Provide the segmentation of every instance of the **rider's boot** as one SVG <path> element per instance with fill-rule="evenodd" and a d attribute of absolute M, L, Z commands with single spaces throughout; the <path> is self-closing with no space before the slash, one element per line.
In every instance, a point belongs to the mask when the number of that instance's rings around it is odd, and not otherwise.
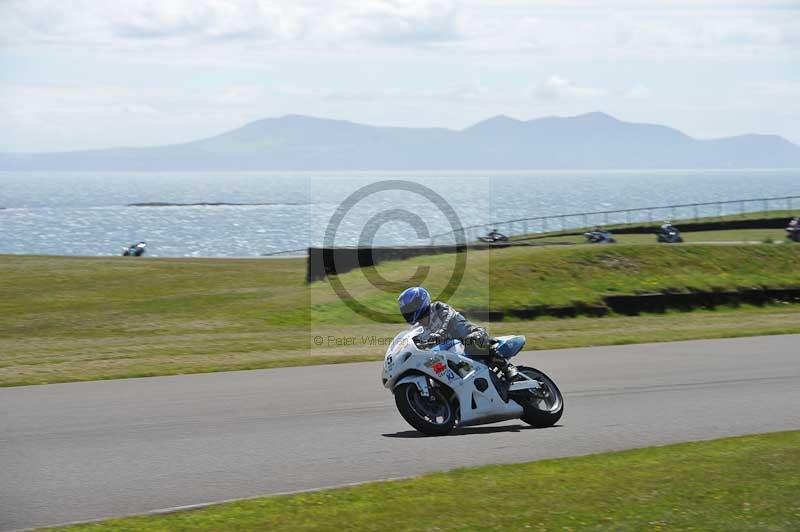
<path fill-rule="evenodd" d="M 513 381 L 518 374 L 517 368 L 506 359 L 499 356 L 495 356 L 493 362 L 503 373 L 507 381 L 509 382 Z"/>
<path fill-rule="evenodd" d="M 513 381 L 518 376 L 519 372 L 516 367 L 512 364 L 506 360 L 506 365 L 504 371 L 506 378 L 509 382 Z"/>

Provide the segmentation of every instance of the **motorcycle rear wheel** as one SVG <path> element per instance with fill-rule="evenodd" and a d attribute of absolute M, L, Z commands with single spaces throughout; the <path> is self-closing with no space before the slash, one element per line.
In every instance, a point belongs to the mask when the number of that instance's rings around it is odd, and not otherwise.
<path fill-rule="evenodd" d="M 415 384 L 403 384 L 394 390 L 395 401 L 399 412 L 406 421 L 419 432 L 431 436 L 441 436 L 449 434 L 453 429 L 456 422 L 456 408 L 439 387 L 430 388 L 430 397 L 424 398 Z"/>
<path fill-rule="evenodd" d="M 559 421 L 563 414 L 564 406 L 563 396 L 554 382 L 544 373 L 534 368 L 522 366 L 517 366 L 518 371 L 528 377 L 540 383 L 541 391 L 525 390 L 514 394 L 513 399 L 523 407 L 524 413 L 521 419 L 530 425 L 540 428 L 550 427 Z"/>

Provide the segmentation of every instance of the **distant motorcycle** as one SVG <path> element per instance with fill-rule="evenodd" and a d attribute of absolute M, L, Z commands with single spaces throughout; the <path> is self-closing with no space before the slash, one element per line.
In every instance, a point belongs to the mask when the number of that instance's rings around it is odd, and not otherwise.
<path fill-rule="evenodd" d="M 384 387 L 393 393 L 398 411 L 409 424 L 423 434 L 434 436 L 447 435 L 457 426 L 478 425 L 513 419 L 520 419 L 536 428 L 553 426 L 562 417 L 564 405 L 563 397 L 555 383 L 541 371 L 529 367 L 517 366 L 518 374 L 509 381 L 501 371 L 480 360 L 466 356 L 463 344 L 455 339 L 436 345 L 421 343 L 418 338 L 423 331 L 422 326 L 400 332 L 391 343 L 385 355 L 382 379 Z M 525 342 L 525 336 L 504 336 L 497 338 L 492 348 L 497 355 L 508 359 L 519 353 Z"/>
<path fill-rule="evenodd" d="M 500 242 L 506 242 L 510 239 L 507 236 L 501 233 L 494 229 L 485 236 L 478 237 L 481 242 L 493 243 Z"/>
<path fill-rule="evenodd" d="M 789 224 L 789 226 L 785 229 L 787 233 L 787 239 L 794 242 L 800 242 L 800 218 L 794 218 Z"/>
<path fill-rule="evenodd" d="M 600 244 L 605 244 L 616 243 L 616 240 L 610 232 L 606 231 L 599 230 L 595 230 L 584 233 L 587 243 Z"/>
<path fill-rule="evenodd" d="M 146 242 L 139 242 L 132 245 L 124 249 L 123 247 L 122 256 L 131 256 L 138 257 L 142 256 L 145 252 L 146 248 Z"/>
<path fill-rule="evenodd" d="M 672 228 L 657 231 L 657 242 L 664 243 L 680 243 L 684 241 L 677 228 L 672 227 Z"/>

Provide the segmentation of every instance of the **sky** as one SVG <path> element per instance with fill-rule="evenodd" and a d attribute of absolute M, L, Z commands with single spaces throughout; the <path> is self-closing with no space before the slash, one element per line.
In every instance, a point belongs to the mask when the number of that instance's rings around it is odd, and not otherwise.
<path fill-rule="evenodd" d="M 595 0 L 288 0 L 280 2 L 261 0 L 0 0 L 0 152 L 32 152 L 177 143 L 213 135 L 261 118 L 297 113 L 378 125 L 462 128 L 498 113 L 522 119 L 603 111 L 625 121 L 662 123 L 701 139 L 748 133 L 778 134 L 800 145 L 800 0 Z"/>

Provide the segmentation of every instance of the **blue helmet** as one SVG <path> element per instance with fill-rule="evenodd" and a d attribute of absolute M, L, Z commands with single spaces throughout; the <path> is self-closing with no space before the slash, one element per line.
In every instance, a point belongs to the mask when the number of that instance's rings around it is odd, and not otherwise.
<path fill-rule="evenodd" d="M 417 322 L 422 318 L 427 315 L 430 309 L 431 301 L 429 293 L 423 287 L 412 287 L 403 291 L 398 298 L 398 303 L 401 312 L 404 318 L 409 324 L 413 324 Z"/>

